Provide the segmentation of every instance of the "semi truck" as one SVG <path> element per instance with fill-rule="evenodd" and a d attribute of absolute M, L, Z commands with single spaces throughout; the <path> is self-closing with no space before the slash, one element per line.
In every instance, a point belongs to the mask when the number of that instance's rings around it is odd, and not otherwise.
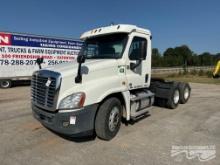
<path fill-rule="evenodd" d="M 13 81 L 24 80 L 30 80 L 33 72 L 39 69 L 36 63 L 36 59 L 40 57 L 44 57 L 44 62 L 42 65 L 43 68 L 49 66 L 61 63 L 75 60 L 80 50 L 82 45 L 81 41 L 75 39 L 71 39 L 55 37 L 42 36 L 38 35 L 26 34 L 10 32 L 0 32 L 0 88 L 11 88 Z"/>
<path fill-rule="evenodd" d="M 150 108 L 154 105 L 164 106 L 171 109 L 175 109 L 179 104 L 185 104 L 190 97 L 191 89 L 188 83 L 168 81 L 158 78 L 151 78 L 151 47 L 152 36 L 149 30 L 132 25 L 120 24 L 90 30 L 82 34 L 80 39 L 84 42 L 76 61 L 69 63 L 61 64 L 51 67 L 39 70 L 33 73 L 31 88 L 32 93 L 31 98 L 33 116 L 45 126 L 54 132 L 67 136 L 75 137 L 95 134 L 100 138 L 106 140 L 110 140 L 115 137 L 120 128 L 122 119 L 129 123 L 131 121 L 135 121 L 141 118 L 148 113 Z"/>

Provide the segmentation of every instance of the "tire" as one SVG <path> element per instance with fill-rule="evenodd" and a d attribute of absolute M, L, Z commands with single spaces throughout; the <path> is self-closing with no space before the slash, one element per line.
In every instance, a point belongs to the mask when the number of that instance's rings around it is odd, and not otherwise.
<path fill-rule="evenodd" d="M 184 104 L 189 100 L 191 92 L 191 89 L 188 83 L 182 83 L 182 81 L 179 85 L 180 95 L 180 103 L 183 104 Z"/>
<path fill-rule="evenodd" d="M 122 110 L 122 106 L 120 100 L 114 97 L 113 97 L 104 101 L 101 105 L 96 116 L 95 123 L 95 129 L 96 135 L 100 138 L 104 140 L 110 140 L 115 137 L 119 130 L 121 125 Z"/>
<path fill-rule="evenodd" d="M 179 86 L 174 84 L 173 86 L 174 87 L 169 90 L 171 90 L 170 93 L 171 93 L 170 96 L 167 101 L 167 107 L 171 109 L 174 109 L 178 107 L 179 103 L 180 99 L 179 101 L 180 97 L 180 91 L 178 87 Z"/>
<path fill-rule="evenodd" d="M 11 88 L 12 84 L 11 80 L 0 80 L 0 87 L 4 89 L 9 88 Z"/>

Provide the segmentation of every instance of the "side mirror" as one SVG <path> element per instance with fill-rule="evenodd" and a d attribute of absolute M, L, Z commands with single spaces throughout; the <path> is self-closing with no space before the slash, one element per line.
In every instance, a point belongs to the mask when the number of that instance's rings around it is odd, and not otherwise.
<path fill-rule="evenodd" d="M 80 63 L 84 63 L 86 58 L 85 57 L 84 55 L 79 55 L 77 58 L 77 62 Z"/>
<path fill-rule="evenodd" d="M 77 76 L 75 78 L 75 83 L 81 83 L 82 81 L 81 65 L 81 64 L 85 62 L 86 58 L 85 56 L 81 55 L 80 54 L 77 58 L 77 62 L 80 63 L 78 65 L 78 69 Z"/>
<path fill-rule="evenodd" d="M 43 63 L 44 59 L 42 56 L 41 58 L 37 58 L 36 61 L 37 65 L 38 64 L 40 70 L 42 68 L 41 65 Z"/>
<path fill-rule="evenodd" d="M 130 65 L 130 69 L 133 70 L 141 64 L 142 60 L 143 59 L 139 59 L 139 61 L 138 59 L 136 63 L 131 62 Z"/>

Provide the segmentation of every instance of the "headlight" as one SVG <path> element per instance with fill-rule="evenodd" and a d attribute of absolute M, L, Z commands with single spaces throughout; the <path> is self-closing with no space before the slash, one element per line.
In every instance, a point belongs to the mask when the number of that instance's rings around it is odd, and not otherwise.
<path fill-rule="evenodd" d="M 85 99 L 85 93 L 81 92 L 77 93 L 75 93 L 68 96 L 61 100 L 60 104 L 59 105 L 59 109 L 70 109 L 79 108 L 83 107 L 83 106 Z"/>

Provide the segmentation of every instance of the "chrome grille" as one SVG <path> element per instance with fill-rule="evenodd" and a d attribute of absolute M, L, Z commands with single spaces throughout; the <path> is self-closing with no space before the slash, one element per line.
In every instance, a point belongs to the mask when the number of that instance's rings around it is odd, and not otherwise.
<path fill-rule="evenodd" d="M 32 77 L 31 86 L 31 91 L 32 103 L 41 108 L 42 108 L 46 110 L 50 110 L 51 111 L 56 109 L 56 104 L 59 90 L 61 78 L 60 74 L 58 73 L 46 70 L 42 70 L 35 72 Z"/>

